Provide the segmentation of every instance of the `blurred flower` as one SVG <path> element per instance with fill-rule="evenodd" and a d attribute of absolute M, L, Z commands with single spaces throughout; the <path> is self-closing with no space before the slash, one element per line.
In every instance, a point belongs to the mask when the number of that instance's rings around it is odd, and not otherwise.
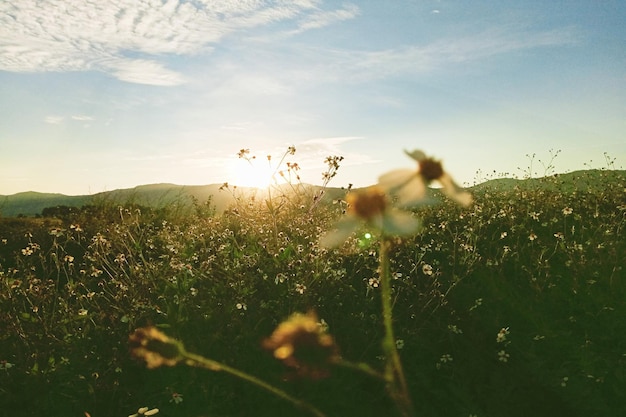
<path fill-rule="evenodd" d="M 171 397 L 170 402 L 172 402 L 175 404 L 179 404 L 183 402 L 183 395 L 179 393 L 175 392 L 172 393 L 172 399 Z"/>
<path fill-rule="evenodd" d="M 433 274 L 433 270 L 432 265 L 424 263 L 422 267 L 422 271 L 425 275 L 432 276 Z"/>
<path fill-rule="evenodd" d="M 322 246 L 329 247 L 339 246 L 343 242 L 363 223 L 380 230 L 384 235 L 407 236 L 414 234 L 419 229 L 419 222 L 410 213 L 401 211 L 390 206 L 384 189 L 378 186 L 372 186 L 367 188 L 350 192 L 346 198 L 348 204 L 347 213 L 337 224 L 337 229 L 324 235 L 320 242 Z"/>
<path fill-rule="evenodd" d="M 508 362 L 508 360 L 510 356 L 506 351 L 502 350 L 498 352 L 498 359 L 499 361 L 504 363 Z"/>
<path fill-rule="evenodd" d="M 411 152 L 405 151 L 406 154 L 417 162 L 418 166 L 417 171 L 409 169 L 402 169 L 391 171 L 379 177 L 379 184 L 392 194 L 397 196 L 399 205 L 411 205 L 419 202 L 425 198 L 427 187 L 434 181 L 438 182 L 442 187 L 442 191 L 447 197 L 464 206 L 469 206 L 473 200 L 471 194 L 464 190 L 456 184 L 450 175 L 444 171 L 441 162 L 429 157 L 423 152 L 419 150 L 415 150 Z"/>
<path fill-rule="evenodd" d="M 147 367 L 151 369 L 163 366 L 173 366 L 183 359 L 184 351 L 183 347 L 181 343 L 168 337 L 155 327 L 151 327 L 137 328 L 134 333 L 129 336 L 129 342 L 132 356 L 145 361 Z"/>
<path fill-rule="evenodd" d="M 130 417 L 149 416 L 151 416 L 156 414 L 160 411 L 156 408 L 150 410 L 148 407 L 142 407 L 138 409 L 137 413 L 135 413 L 131 415 L 128 416 Z"/>
<path fill-rule="evenodd" d="M 272 352 L 274 357 L 280 360 L 287 366 L 294 369 L 297 376 L 317 379 L 329 376 L 328 366 L 340 359 L 339 352 L 333 338 L 325 332 L 323 327 L 318 322 L 317 314 L 310 312 L 306 314 L 295 313 L 278 326 L 271 336 L 263 341 L 263 347 Z"/>
<path fill-rule="evenodd" d="M 573 213 L 573 209 L 569 207 L 565 207 L 562 211 L 563 214 L 567 216 L 568 215 L 572 214 Z"/>
<path fill-rule="evenodd" d="M 507 339 L 507 335 L 510 334 L 509 327 L 505 327 L 507 328 L 503 328 L 498 332 L 496 340 L 497 343 L 502 343 L 506 341 Z"/>

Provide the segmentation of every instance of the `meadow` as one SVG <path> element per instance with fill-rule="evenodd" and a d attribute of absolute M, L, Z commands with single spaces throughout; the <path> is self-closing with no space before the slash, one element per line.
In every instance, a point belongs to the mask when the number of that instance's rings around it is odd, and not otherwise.
<path fill-rule="evenodd" d="M 209 199 L 183 211 L 173 205 L 158 208 L 100 203 L 53 218 L 0 218 L 0 416 L 111 416 L 148 415 L 158 407 L 158 416 L 295 416 L 316 414 L 224 369 L 236 368 L 314 407 L 319 416 L 387 416 L 402 415 L 454 417 L 543 416 L 626 416 L 626 178 L 623 171 L 587 170 L 576 173 L 515 181 L 490 181 L 470 189 L 474 202 L 465 208 L 432 189 L 423 204 L 410 208 L 411 216 L 421 221 L 420 231 L 406 236 L 382 236 L 366 221 L 342 244 L 326 248 L 319 240 L 350 212 L 350 188 L 332 200 L 298 183 L 247 194 L 225 184 L 223 192 L 232 193 L 235 203 L 223 212 L 216 212 Z M 318 368 L 294 367 L 266 342 L 281 323 L 298 313 L 314 312 L 319 329 L 311 330 L 313 348 L 333 346 Z M 154 329 L 183 344 L 186 351 L 223 364 L 225 368 L 192 366 L 190 360 L 151 369 L 131 354 L 132 337 L 137 329 Z M 399 355 L 411 404 L 409 412 L 393 394 L 387 372 L 393 351 Z M 386 344 L 388 333 L 384 308 L 386 267 L 389 272 L 389 299 L 393 312 L 393 347 Z M 335 175 L 340 159 L 330 159 L 324 185 Z"/>

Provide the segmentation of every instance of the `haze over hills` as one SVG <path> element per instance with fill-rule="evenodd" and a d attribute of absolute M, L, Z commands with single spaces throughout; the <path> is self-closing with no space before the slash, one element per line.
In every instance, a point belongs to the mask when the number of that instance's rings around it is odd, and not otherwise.
<path fill-rule="evenodd" d="M 123 205 L 134 204 L 151 207 L 162 207 L 173 204 L 179 204 L 183 206 L 190 206 L 194 200 L 202 204 L 210 199 L 217 213 L 223 211 L 235 202 L 235 195 L 244 196 L 250 195 L 265 196 L 265 191 L 248 187 L 236 187 L 234 193 L 228 190 L 220 190 L 221 184 L 199 185 L 181 185 L 162 183 L 137 186 L 133 188 L 116 190 L 89 195 L 72 196 L 56 193 L 42 193 L 30 191 L 9 195 L 0 195 L 0 216 L 8 217 L 40 215 L 45 208 L 61 206 L 76 207 L 104 202 Z M 601 188 L 610 183 L 621 183 L 626 188 L 626 170 L 582 170 L 569 173 L 529 179 L 501 178 L 488 180 L 468 188 L 477 192 L 486 191 L 506 191 L 519 187 L 523 189 L 541 187 L 551 191 L 568 192 L 579 191 L 583 192 Z M 331 199 L 341 197 L 345 192 L 343 188 L 327 187 L 325 196 Z M 312 185 L 298 185 L 313 194 L 322 187 Z M 289 184 L 282 186 L 289 188 Z"/>
<path fill-rule="evenodd" d="M 180 185 L 165 183 L 142 185 L 132 188 L 109 191 L 90 195 L 72 196 L 56 193 L 42 193 L 30 191 L 8 195 L 0 195 L 0 216 L 8 217 L 41 215 L 45 208 L 62 206 L 73 207 L 81 207 L 85 205 L 104 203 L 124 205 L 131 204 L 157 208 L 175 204 L 185 207 L 191 206 L 194 201 L 203 204 L 211 198 L 211 203 L 217 212 L 222 212 L 235 202 L 235 197 L 245 197 L 254 195 L 260 197 L 265 196 L 266 191 L 250 187 L 237 187 L 231 186 L 227 189 L 219 190 L 224 184 L 194 185 Z M 341 189 L 329 187 L 325 190 L 328 198 L 336 198 L 344 193 Z M 322 187 L 309 185 L 298 185 L 299 189 L 306 191 L 312 195 Z M 290 188 L 288 184 L 279 187 Z"/>

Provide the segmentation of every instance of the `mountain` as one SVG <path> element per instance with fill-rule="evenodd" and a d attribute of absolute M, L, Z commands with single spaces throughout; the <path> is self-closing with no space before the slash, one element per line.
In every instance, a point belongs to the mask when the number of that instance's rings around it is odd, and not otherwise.
<path fill-rule="evenodd" d="M 254 195 L 260 198 L 265 198 L 265 191 L 253 188 L 241 187 L 232 187 L 219 191 L 223 184 L 199 185 L 179 185 L 163 183 L 137 186 L 133 188 L 113 190 L 92 195 L 70 196 L 54 193 L 24 192 L 6 196 L 0 194 L 0 216 L 13 217 L 20 215 L 33 216 L 41 214 L 44 208 L 61 206 L 78 207 L 89 204 L 107 203 L 118 204 L 134 204 L 152 207 L 163 207 L 177 203 L 183 207 L 189 207 L 194 199 L 199 203 L 205 203 L 209 198 L 216 211 L 220 212 L 232 205 L 237 197 L 246 197 Z M 601 189 L 611 185 L 622 184 L 626 189 L 626 170 L 582 170 L 568 173 L 528 179 L 501 178 L 489 180 L 468 188 L 474 192 L 486 192 L 511 191 L 517 188 L 524 190 L 537 189 L 567 193 L 576 191 L 583 192 Z M 325 198 L 330 199 L 339 198 L 345 194 L 345 189 L 330 187 L 326 189 Z M 321 187 L 310 185 L 297 185 L 299 190 L 304 190 L 312 196 Z M 291 187 L 288 183 L 273 189 L 273 192 L 287 193 Z"/>
<path fill-rule="evenodd" d="M 5 217 L 28 216 L 39 216 L 45 208 L 62 206 L 73 207 L 81 207 L 85 205 L 102 203 L 126 205 L 133 204 L 143 206 L 159 208 L 176 204 L 182 207 L 190 207 L 195 201 L 202 204 L 211 199 L 211 204 L 217 212 L 221 212 L 234 204 L 236 198 L 255 196 L 265 199 L 266 191 L 249 187 L 237 187 L 231 186 L 226 189 L 220 190 L 223 184 L 197 185 L 181 185 L 163 183 L 143 185 L 127 189 L 121 189 L 89 195 L 71 196 L 55 193 L 24 192 L 11 195 L 0 195 L 0 215 Z M 325 198 L 337 198 L 345 193 L 341 189 L 328 187 L 325 193 Z M 316 192 L 322 187 L 309 185 L 297 185 L 299 190 L 303 190 L 312 196 Z M 291 186 L 287 184 L 273 188 L 274 193 L 290 193 Z"/>
<path fill-rule="evenodd" d="M 547 191 L 566 193 L 577 192 L 584 192 L 596 190 L 612 185 L 617 185 L 621 184 L 626 188 L 626 170 L 613 170 L 591 169 L 589 170 L 581 170 L 563 174 L 557 174 L 543 177 L 526 179 L 502 178 L 495 179 L 484 182 L 469 188 L 475 191 L 511 191 L 517 188 L 523 190 L 530 190 L 543 189 Z"/>
<path fill-rule="evenodd" d="M 92 196 L 71 196 L 55 193 L 42 193 L 29 191 L 6 196 L 0 194 L 0 213 L 2 216 L 13 217 L 21 214 L 27 216 L 32 216 L 41 213 L 44 208 L 48 207 L 61 206 L 80 207 L 90 202 Z"/>

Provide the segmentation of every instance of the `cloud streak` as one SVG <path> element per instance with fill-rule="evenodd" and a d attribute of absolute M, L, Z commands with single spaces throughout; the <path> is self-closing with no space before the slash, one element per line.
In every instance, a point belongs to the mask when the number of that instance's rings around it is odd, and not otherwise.
<path fill-rule="evenodd" d="M 287 20 L 302 20 L 301 31 L 319 27 L 349 18 L 357 11 L 353 5 L 336 11 L 322 12 L 316 0 L 284 1 L 277 0 L 255 1 L 236 0 L 228 1 L 200 0 L 195 1 L 175 0 L 143 0 L 74 1 L 68 0 L 47 1 L 39 0 L 21 0 L 17 2 L 0 2 L 0 70 L 16 72 L 77 71 L 103 71 L 123 81 L 164 86 L 181 84 L 185 82 L 184 76 L 164 64 L 163 60 L 169 56 L 192 55 L 209 52 L 225 36 L 234 32 Z"/>
<path fill-rule="evenodd" d="M 320 72 L 332 77 L 341 77 L 346 80 L 361 81 L 399 75 L 421 74 L 433 72 L 447 65 L 461 64 L 528 49 L 563 46 L 577 43 L 577 38 L 573 30 L 567 29 L 530 33 L 523 33 L 501 29 L 488 31 L 454 39 L 442 39 L 427 45 L 413 45 L 389 49 L 365 51 L 328 50 L 324 53 L 314 52 L 315 56 L 326 56 L 327 60 Z"/>

